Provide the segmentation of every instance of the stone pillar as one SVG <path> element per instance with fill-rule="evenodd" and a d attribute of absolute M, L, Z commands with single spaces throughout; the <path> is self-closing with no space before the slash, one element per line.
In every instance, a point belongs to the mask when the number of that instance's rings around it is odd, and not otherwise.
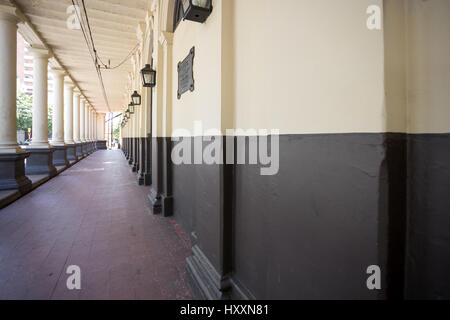
<path fill-rule="evenodd" d="M 24 159 L 30 155 L 18 146 L 17 139 L 17 120 L 16 96 L 17 32 L 17 24 L 18 20 L 16 16 L 14 7 L 0 5 L 0 60 L 2 64 L 2 69 L 0 73 L 0 190 L 19 190 L 22 194 L 30 191 L 32 186 L 31 182 L 25 175 Z"/>
<path fill-rule="evenodd" d="M 80 160 L 83 156 L 82 147 L 80 137 L 80 92 L 78 88 L 74 89 L 73 100 L 73 138 L 75 143 L 75 147 L 77 160 Z"/>
<path fill-rule="evenodd" d="M 107 148 L 105 136 L 105 120 L 106 114 L 104 113 L 100 113 L 98 114 L 97 125 L 97 137 L 98 141 L 97 144 L 97 148 L 100 150 L 106 150 Z"/>
<path fill-rule="evenodd" d="M 67 149 L 67 158 L 69 163 L 78 160 L 76 153 L 76 145 L 74 139 L 74 110 L 73 106 L 74 102 L 74 85 L 70 81 L 66 81 L 64 85 L 65 86 L 64 95 L 64 141 L 66 145 Z"/>
<path fill-rule="evenodd" d="M 80 99 L 80 135 L 81 145 L 81 149 L 83 156 L 84 157 L 88 155 L 86 147 L 87 145 L 86 146 L 85 128 L 85 101 L 84 97 L 81 96 Z"/>
<path fill-rule="evenodd" d="M 33 72 L 33 109 L 32 132 L 32 143 L 26 150 L 31 153 L 26 164 L 26 171 L 27 175 L 48 175 L 52 177 L 56 175 L 56 169 L 53 163 L 53 154 L 54 150 L 50 145 L 48 139 L 48 60 L 50 56 L 47 49 L 38 47 L 34 47 L 30 50 L 33 57 L 34 63 Z"/>
<path fill-rule="evenodd" d="M 65 102 L 64 95 L 64 80 L 65 72 L 60 69 L 51 69 L 54 77 L 54 103 L 53 112 L 52 135 L 52 139 L 51 144 L 54 150 L 53 157 L 53 163 L 55 167 L 61 166 L 68 167 L 70 163 L 67 158 L 67 149 L 64 138 L 65 138 L 64 117 Z"/>
<path fill-rule="evenodd" d="M 84 107 L 84 133 L 86 144 L 86 150 L 89 155 L 91 153 L 90 146 L 89 126 L 89 106 L 87 101 L 86 100 Z"/>

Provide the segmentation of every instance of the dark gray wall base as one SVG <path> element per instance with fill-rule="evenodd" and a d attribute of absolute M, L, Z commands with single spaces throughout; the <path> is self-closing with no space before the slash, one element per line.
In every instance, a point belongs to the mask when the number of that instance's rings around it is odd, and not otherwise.
<path fill-rule="evenodd" d="M 132 172 L 138 172 L 140 168 L 139 149 L 139 138 L 133 138 L 133 161 L 131 165 L 131 168 Z"/>
<path fill-rule="evenodd" d="M 162 212 L 161 212 L 164 217 L 171 217 L 173 214 L 173 196 L 170 196 L 162 195 L 161 199 L 162 207 Z"/>
<path fill-rule="evenodd" d="M 67 160 L 70 162 L 74 161 L 78 161 L 78 158 L 76 150 L 76 144 L 68 144 L 67 146 L 66 144 L 67 150 Z"/>
<path fill-rule="evenodd" d="M 145 183 L 145 177 L 147 168 L 146 167 L 146 159 L 147 153 L 146 149 L 147 143 L 147 138 L 139 138 L 139 156 L 140 160 L 139 162 L 140 164 L 139 169 L 137 175 L 138 184 L 140 185 L 144 185 Z"/>
<path fill-rule="evenodd" d="M 150 204 L 152 211 L 153 214 L 160 214 L 162 211 L 162 204 L 161 197 L 152 187 L 148 196 L 150 203 Z"/>
<path fill-rule="evenodd" d="M 214 166 L 202 165 L 171 165 L 173 184 L 173 209 L 175 218 L 192 238 L 193 243 L 219 274 L 232 274 L 230 296 L 236 299 L 403 299 L 450 299 L 450 239 L 448 235 L 450 228 L 450 135 L 414 135 L 383 133 L 368 134 L 342 134 L 286 135 L 280 136 L 280 170 L 275 176 L 260 176 L 261 165 Z M 200 255 L 194 253 L 188 260 L 188 280 L 192 289 L 201 298 L 218 298 L 220 289 L 213 285 Z M 382 290 L 369 290 L 366 286 L 367 277 L 366 270 L 369 265 L 379 265 L 382 271 Z M 162 139 L 154 141 L 153 169 L 163 173 L 167 154 Z M 154 182 L 163 195 L 165 179 L 161 174 Z M 232 272 L 228 272 L 228 261 L 232 261 Z M 243 147 L 248 152 L 248 138 Z"/>
<path fill-rule="evenodd" d="M 53 165 L 56 166 L 68 166 L 71 164 L 70 163 L 67 158 L 67 146 L 52 146 L 53 150 L 54 148 L 53 159 Z"/>
<path fill-rule="evenodd" d="M 144 176 L 144 185 L 146 186 L 150 186 L 152 183 L 152 174 L 150 173 L 146 173 Z"/>
<path fill-rule="evenodd" d="M 224 300 L 230 298 L 230 283 L 228 277 L 223 278 L 217 273 L 215 269 L 197 245 L 192 248 L 193 255 L 187 258 L 186 263 L 186 277 L 187 283 L 193 294 L 195 299 L 202 300 Z"/>
<path fill-rule="evenodd" d="M 30 148 L 26 150 L 30 155 L 27 160 L 25 169 L 26 175 L 47 175 L 51 177 L 56 176 L 57 172 L 56 168 L 53 164 L 53 156 L 54 148 L 43 148 L 45 149 L 37 148 Z"/>
<path fill-rule="evenodd" d="M 252 300 L 256 300 L 256 299 L 247 288 L 240 283 L 235 279 L 231 278 L 233 279 L 230 280 L 231 288 L 230 296 L 232 300 L 247 300 L 245 301 Z"/>
<path fill-rule="evenodd" d="M 32 187 L 32 183 L 25 175 L 25 166 L 24 161 L 30 155 L 27 151 L 22 153 L 0 153 L 0 190 L 19 190 L 22 194 L 26 193 L 30 191 Z"/>
<path fill-rule="evenodd" d="M 408 202 L 406 276 L 406 299 L 437 299 L 446 300 L 450 299 L 450 134 L 426 134 L 421 135 L 408 135 Z"/>
<path fill-rule="evenodd" d="M 149 187 L 152 183 L 152 139 L 151 135 L 148 135 L 148 136 L 145 141 L 146 141 L 146 146 L 145 150 L 146 154 L 145 159 L 146 159 L 145 168 L 146 168 L 144 176 L 144 184 Z"/>
<path fill-rule="evenodd" d="M 130 166 L 134 163 L 134 157 L 133 159 L 134 153 L 133 154 L 134 143 L 134 139 L 132 138 L 128 138 L 129 142 L 129 149 L 128 160 L 129 160 L 128 162 Z"/>
<path fill-rule="evenodd" d="M 107 141 L 103 140 L 100 140 L 96 142 L 96 148 L 99 150 L 106 150 L 107 148 Z"/>

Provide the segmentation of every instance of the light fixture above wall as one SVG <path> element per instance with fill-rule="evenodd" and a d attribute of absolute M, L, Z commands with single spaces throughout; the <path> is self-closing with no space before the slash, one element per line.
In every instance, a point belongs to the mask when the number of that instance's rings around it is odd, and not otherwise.
<path fill-rule="evenodd" d="M 182 0 L 183 12 L 184 12 L 183 19 L 201 23 L 205 22 L 211 13 L 213 8 L 212 4 L 212 0 Z"/>
<path fill-rule="evenodd" d="M 131 97 L 132 99 L 131 105 L 132 103 L 134 106 L 138 106 L 141 105 L 141 95 L 138 94 L 135 90 Z"/>
<path fill-rule="evenodd" d="M 143 83 L 143 87 L 151 87 L 151 88 L 156 86 L 156 71 L 151 68 L 150 64 L 146 64 L 145 68 L 142 69 L 141 72 Z"/>

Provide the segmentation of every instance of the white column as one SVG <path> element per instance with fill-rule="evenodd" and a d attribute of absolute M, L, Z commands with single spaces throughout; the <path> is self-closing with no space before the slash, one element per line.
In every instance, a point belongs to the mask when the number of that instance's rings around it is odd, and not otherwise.
<path fill-rule="evenodd" d="M 15 14 L 15 8 L 7 6 L 0 6 L 0 60 L 2 65 L 0 75 L 0 153 L 16 153 L 25 151 L 18 146 L 17 139 L 17 127 L 16 90 L 17 38 L 17 24 L 18 20 Z"/>
<path fill-rule="evenodd" d="M 65 71 L 58 69 L 52 69 L 52 73 L 54 77 L 54 101 L 53 112 L 52 135 L 52 140 L 51 144 L 55 146 L 65 146 L 64 139 L 65 135 L 64 124 L 64 81 Z"/>
<path fill-rule="evenodd" d="M 64 139 L 65 143 L 71 145 L 75 144 L 74 137 L 74 110 L 73 106 L 74 98 L 74 91 L 73 93 L 74 85 L 69 81 L 65 81 L 65 88 L 64 101 L 65 99 L 64 108 Z"/>
<path fill-rule="evenodd" d="M 88 142 L 90 141 L 89 134 L 89 107 L 87 102 L 86 100 L 84 107 L 84 131 L 85 141 Z"/>
<path fill-rule="evenodd" d="M 98 125 L 98 140 L 103 141 L 105 140 L 105 119 L 106 115 L 105 113 L 101 113 L 99 114 Z"/>
<path fill-rule="evenodd" d="M 90 112 L 90 137 L 91 141 L 95 140 L 93 138 L 93 123 L 94 111 L 91 107 Z"/>
<path fill-rule="evenodd" d="M 32 134 L 32 142 L 30 146 L 32 148 L 50 148 L 48 140 L 48 60 L 50 56 L 47 49 L 35 47 L 30 50 L 30 51 L 33 56 L 34 63 L 33 72 L 33 105 Z"/>
<path fill-rule="evenodd" d="M 76 144 L 77 144 L 81 143 L 80 136 L 80 93 L 78 89 L 74 89 L 73 100 L 73 139 Z"/>
<path fill-rule="evenodd" d="M 80 103 L 79 107 L 80 111 L 80 122 L 79 120 L 80 128 L 80 140 L 83 144 L 84 143 L 86 142 L 85 131 L 85 101 L 83 97 L 80 97 Z"/>
<path fill-rule="evenodd" d="M 93 122 L 94 132 L 94 141 L 98 141 L 97 124 L 97 114 L 98 113 L 94 112 Z"/>

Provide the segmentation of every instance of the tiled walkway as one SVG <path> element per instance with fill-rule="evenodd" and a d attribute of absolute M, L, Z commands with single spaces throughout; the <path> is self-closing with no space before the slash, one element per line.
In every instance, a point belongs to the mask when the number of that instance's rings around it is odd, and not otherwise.
<path fill-rule="evenodd" d="M 138 186 L 121 151 L 98 151 L 0 212 L 0 299 L 190 299 L 190 294 L 184 282 L 185 259 L 189 253 L 189 243 L 173 220 L 150 214 L 147 196 L 150 188 Z M 81 267 L 81 290 L 68 291 L 66 283 L 69 276 L 66 271 L 71 264 Z"/>

